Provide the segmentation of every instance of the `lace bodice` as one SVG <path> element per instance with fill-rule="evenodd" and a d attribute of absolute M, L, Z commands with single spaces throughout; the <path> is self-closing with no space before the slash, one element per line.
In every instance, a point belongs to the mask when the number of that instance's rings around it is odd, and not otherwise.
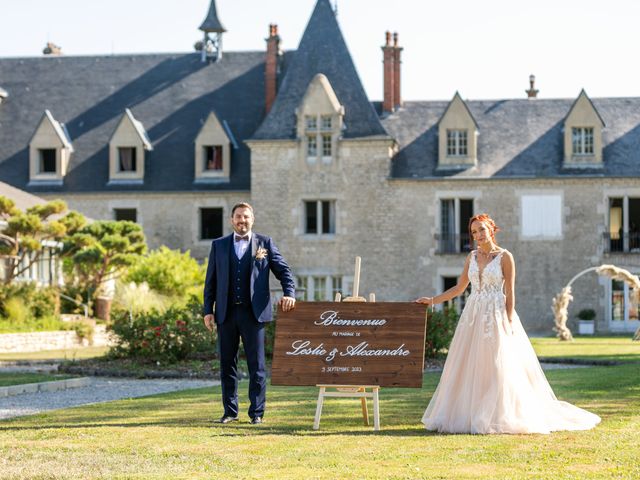
<path fill-rule="evenodd" d="M 500 260 L 505 250 L 502 250 L 499 254 L 494 257 L 484 268 L 482 272 L 480 272 L 477 260 L 477 251 L 472 252 L 472 257 L 470 262 L 468 274 L 472 287 L 472 294 L 489 295 L 503 295 L 503 286 L 504 280 Z"/>

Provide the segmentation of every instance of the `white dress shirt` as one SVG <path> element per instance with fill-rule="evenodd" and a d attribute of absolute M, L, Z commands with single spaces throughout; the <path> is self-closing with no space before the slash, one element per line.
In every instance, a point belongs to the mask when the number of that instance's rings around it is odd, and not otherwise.
<path fill-rule="evenodd" d="M 251 244 L 252 232 L 247 232 L 248 239 L 246 240 L 236 241 L 236 237 L 241 237 L 236 233 L 234 233 L 233 243 L 235 252 L 238 259 L 242 258 L 250 244 Z"/>

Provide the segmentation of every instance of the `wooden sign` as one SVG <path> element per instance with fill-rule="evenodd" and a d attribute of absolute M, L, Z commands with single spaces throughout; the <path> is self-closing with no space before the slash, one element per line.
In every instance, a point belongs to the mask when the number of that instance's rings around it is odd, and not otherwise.
<path fill-rule="evenodd" d="M 413 303 L 385 302 L 372 303 L 326 302 L 298 302 L 294 310 L 287 313 L 279 311 L 277 318 L 271 380 L 272 385 L 375 385 L 389 387 L 422 387 L 426 324 L 426 306 Z"/>

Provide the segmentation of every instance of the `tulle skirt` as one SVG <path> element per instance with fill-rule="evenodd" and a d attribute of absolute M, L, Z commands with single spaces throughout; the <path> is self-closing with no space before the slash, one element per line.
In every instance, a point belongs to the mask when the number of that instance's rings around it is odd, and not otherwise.
<path fill-rule="evenodd" d="M 511 325 L 508 320 L 502 294 L 482 295 L 472 294 L 468 299 L 455 332 L 438 386 L 424 414 L 422 421 L 427 429 L 441 432 L 482 434 L 497 433 L 547 433 L 560 430 L 582 430 L 591 429 L 600 422 L 600 417 L 566 402 L 557 400 L 542 370 L 535 353 L 518 317 L 515 314 Z"/>

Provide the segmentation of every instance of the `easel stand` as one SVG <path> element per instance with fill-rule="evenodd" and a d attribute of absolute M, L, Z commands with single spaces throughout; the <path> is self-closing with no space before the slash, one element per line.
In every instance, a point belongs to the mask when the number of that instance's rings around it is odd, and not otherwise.
<path fill-rule="evenodd" d="M 320 427 L 320 417 L 322 414 L 322 407 L 325 398 L 332 397 L 340 397 L 355 398 L 359 397 L 362 405 L 362 416 L 365 426 L 369 426 L 369 411 L 367 408 L 367 398 L 373 398 L 373 428 L 376 432 L 380 430 L 380 404 L 378 400 L 378 393 L 381 388 L 377 385 L 315 385 L 321 389 L 318 398 L 318 404 L 316 408 L 316 417 L 313 423 L 313 429 L 317 431 Z"/>
<path fill-rule="evenodd" d="M 361 398 L 362 413 L 365 427 L 370 425 L 367 404 L 367 398 L 371 398 L 373 403 L 374 431 L 380 431 L 379 400 L 379 394 L 380 386 L 374 385 L 338 385 L 318 384 L 319 392 L 313 429 L 318 431 L 324 402 L 324 398 L 333 398 L 337 397 L 346 398 Z M 340 293 L 336 293 L 335 302 L 366 302 L 367 300 L 363 297 L 358 296 L 359 288 L 361 257 L 357 256 L 355 262 L 355 271 L 353 289 L 353 296 L 342 298 Z M 375 294 L 370 292 L 369 299 L 370 302 L 375 302 Z"/>

